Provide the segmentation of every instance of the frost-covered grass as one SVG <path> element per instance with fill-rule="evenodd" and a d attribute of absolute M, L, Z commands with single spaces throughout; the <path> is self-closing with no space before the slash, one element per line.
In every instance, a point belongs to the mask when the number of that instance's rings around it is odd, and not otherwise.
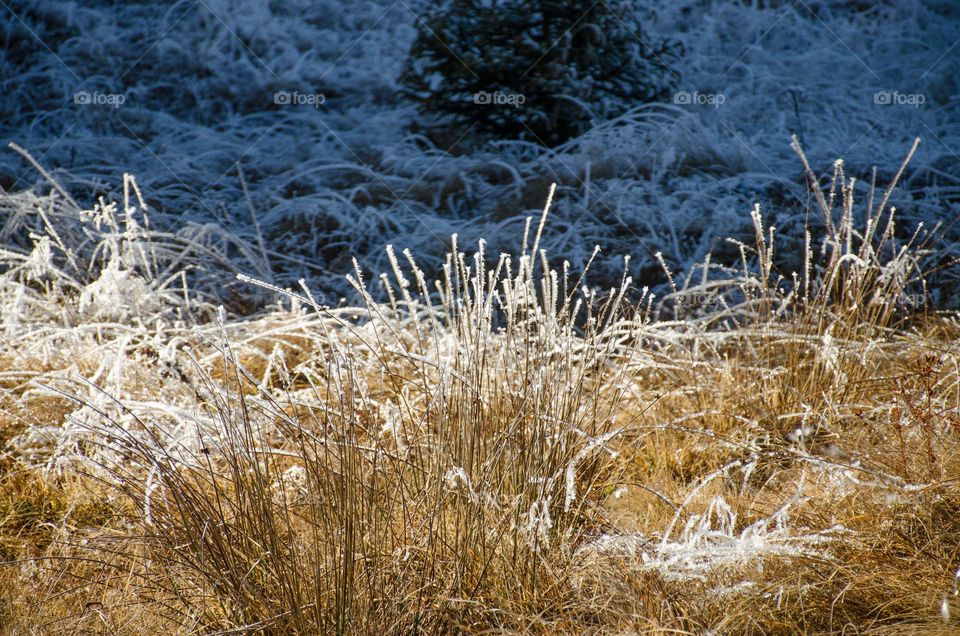
<path fill-rule="evenodd" d="M 352 291 L 342 282 L 355 256 L 369 274 L 386 270 L 385 245 L 415 248 L 427 267 L 449 250 L 448 236 L 457 231 L 466 245 L 485 237 L 493 254 L 518 251 L 523 216 L 539 207 L 549 182 L 559 183 L 557 204 L 541 242 L 551 255 L 582 268 L 596 243 L 605 249 L 593 267 L 595 277 L 616 284 L 622 254 L 631 254 L 630 273 L 645 285 L 660 283 L 659 251 L 673 271 L 689 271 L 709 253 L 727 265 L 737 261 L 736 249 L 724 249 L 723 238 L 753 236 L 743 202 L 760 201 L 783 238 L 782 265 L 794 269 L 808 219 L 802 176 L 787 145 L 791 134 L 798 133 L 816 166 L 824 166 L 840 155 L 865 196 L 873 165 L 885 184 L 917 135 L 925 140 L 892 198 L 910 232 L 921 219 L 928 227 L 957 218 L 960 187 L 956 32 L 960 17 L 954 2 L 822 0 L 809 1 L 669 0 L 650 2 L 659 16 L 648 30 L 679 39 L 687 50 L 678 66 L 683 92 L 724 98 L 720 106 L 669 103 L 639 107 L 552 151 L 529 143 L 490 144 L 456 139 L 429 141 L 423 133 L 431 121 L 397 94 L 397 83 L 422 2 L 302 0 L 268 3 L 245 0 L 208 0 L 198 3 L 81 3 L 31 0 L 9 2 L 3 14 L 7 30 L 0 98 L 2 136 L 24 146 L 45 165 L 61 168 L 58 178 L 89 207 L 100 193 L 120 194 L 115 175 L 124 170 L 139 177 L 159 230 L 176 234 L 185 221 L 227 227 L 253 245 L 261 229 L 272 281 L 291 286 L 303 275 L 331 304 Z M 13 152 L 0 154 L 0 186 L 16 192 L 35 183 L 36 171 Z M 321 108 L 275 105 L 277 90 L 327 97 Z M 930 277 L 941 303 L 957 304 L 955 270 Z M 73 103 L 76 91 L 124 95 L 119 108 Z M 923 105 L 874 103 L 877 92 L 924 96 Z M 936 260 L 956 258 L 957 226 L 947 227 Z"/>
<path fill-rule="evenodd" d="M 681 90 L 710 97 L 719 106 L 670 103 L 639 107 L 553 150 L 527 143 L 427 137 L 430 119 L 397 95 L 396 85 L 421 1 L 225 0 L 167 3 L 34 1 L 5 3 L 0 135 L 14 144 L 0 163 L 0 633 L 163 633 L 953 633 L 960 628 L 960 323 L 943 309 L 957 305 L 958 128 L 957 6 L 951 2 L 660 0 L 652 30 L 682 40 Z M 274 104 L 276 91 L 325 95 L 320 108 Z M 125 96 L 120 107 L 75 103 L 76 91 Z M 874 103 L 877 91 L 925 97 L 922 105 Z"/>
<path fill-rule="evenodd" d="M 740 265 L 702 263 L 680 275 L 664 259 L 664 295 L 637 288 L 627 274 L 609 289 L 591 284 L 592 271 L 552 265 L 544 242 L 564 193 L 550 187 L 547 209 L 520 222 L 520 250 L 508 256 L 455 236 L 435 284 L 410 251 L 389 249 L 378 294 L 358 263 L 348 281 L 360 303 L 331 307 L 318 302 L 308 284 L 284 292 L 257 283 L 270 269 L 255 239 L 222 240 L 191 225 L 178 236 L 155 230 L 135 180 L 125 177 L 126 199 L 85 211 L 64 193 L 1 195 L 30 245 L 4 248 L 0 309 L 4 318 L 0 350 L 0 630 L 4 633 L 544 633 L 864 633 L 949 633 L 957 629 L 960 540 L 960 326 L 953 315 L 914 311 L 923 295 L 924 239 L 900 240 L 886 184 L 862 199 L 838 163 L 829 188 L 811 188 L 810 222 L 796 271 L 778 268 L 780 238 L 761 209 L 753 210 L 751 241 L 732 244 Z M 217 309 L 218 286 L 229 278 L 242 287 L 242 313 Z M 800 165 L 811 165 L 796 141 Z"/>

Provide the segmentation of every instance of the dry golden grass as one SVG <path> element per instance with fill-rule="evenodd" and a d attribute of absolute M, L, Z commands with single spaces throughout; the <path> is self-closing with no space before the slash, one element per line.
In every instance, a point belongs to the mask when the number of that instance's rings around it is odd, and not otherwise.
<path fill-rule="evenodd" d="M 856 379 L 839 400 L 829 395 L 839 387 L 812 385 L 798 369 L 815 366 L 816 348 L 794 356 L 791 370 L 775 363 L 782 352 L 699 361 L 638 380 L 627 376 L 631 394 L 619 397 L 613 420 L 627 425 L 614 443 L 620 454 L 603 462 L 574 519 L 555 521 L 548 547 L 536 553 L 497 511 L 428 483 L 444 481 L 439 458 L 407 456 L 394 466 L 395 441 L 369 431 L 383 414 L 373 403 L 415 401 L 409 386 L 416 378 L 365 377 L 369 393 L 349 415 L 363 429 L 356 442 L 382 445 L 380 467 L 343 447 L 327 449 L 289 434 L 272 448 L 290 453 L 256 463 L 243 438 L 242 414 L 235 423 L 239 452 L 227 455 L 216 469 L 219 486 L 204 465 L 178 469 L 165 477 L 179 487 L 153 501 L 153 526 L 145 526 L 136 502 L 143 484 L 106 485 L 81 472 L 57 475 L 23 465 L 12 452 L 3 460 L 0 493 L 0 545 L 4 561 L 0 617 L 6 633 L 126 633 L 217 631 L 275 620 L 272 631 L 405 631 L 416 626 L 425 633 L 496 630 L 533 633 L 627 633 L 657 631 L 736 633 L 950 633 L 957 623 L 944 623 L 939 605 L 951 593 L 960 553 L 960 469 L 955 324 L 939 322 L 877 342 L 867 368 L 844 368 Z M 601 532 L 655 537 L 670 524 L 676 506 L 703 477 L 737 459 L 756 466 L 748 478 L 734 473 L 713 482 L 685 505 L 689 514 L 700 512 L 720 495 L 738 515 L 736 532 L 782 505 L 805 479 L 803 498 L 790 508 L 789 525 L 797 529 L 846 528 L 817 555 L 765 558 L 736 568 L 726 563 L 700 580 L 672 580 L 628 552 L 584 559 L 576 550 Z M 478 444 L 503 444 L 501 429 L 523 418 L 529 399 L 541 400 L 532 410 L 565 398 L 543 387 L 517 404 L 504 393 L 495 405 L 456 400 L 446 417 L 490 430 L 455 433 Z M 26 416 L 31 425 L 59 425 L 69 408 L 67 398 L 22 399 L 22 386 L 6 389 L 6 404 L 21 403 L 27 413 L 3 419 L 3 434 L 8 440 Z M 818 406 L 819 428 L 806 445 L 789 443 L 785 436 L 797 426 L 798 404 Z M 502 496 L 524 490 L 507 465 L 484 483 Z M 293 464 L 318 473 L 299 482 L 295 471 L 278 498 L 274 482 Z M 347 560 L 336 544 L 346 538 L 367 563 L 353 561 L 348 572 L 330 571 Z M 296 422 L 306 432 L 330 424 L 304 412 Z M 856 466 L 855 481 L 837 477 L 845 466 Z M 330 604 L 318 613 L 307 607 L 318 598 Z M 301 616 L 281 614 L 298 604 L 305 607 Z"/>
<path fill-rule="evenodd" d="M 196 327 L 61 328 L 3 343 L 0 370 L 0 634 L 310 633 L 314 634 L 427 633 L 637 634 L 954 633 L 960 628 L 960 325 L 947 315 L 909 315 L 896 300 L 918 283 L 914 244 L 900 251 L 883 203 L 854 231 L 851 187 L 839 174 L 835 189 L 841 201 L 840 221 L 834 222 L 834 201 L 817 196 L 827 224 L 822 250 L 807 248 L 807 270 L 787 285 L 775 275 L 772 233 L 756 212 L 757 244 L 744 250 L 743 271 L 728 281 L 707 280 L 700 286 L 724 301 L 708 313 L 682 312 L 687 283 L 668 296 L 678 320 L 659 319 L 645 291 L 632 301 L 629 278 L 607 293 L 594 292 L 538 255 L 539 228 L 517 263 L 503 257 L 491 268 L 481 251 L 471 262 L 455 248 L 434 291 L 411 258 L 385 279 L 385 303 L 370 298 L 358 268 L 354 281 L 364 306 L 330 311 L 302 297 L 291 310 Z"/>

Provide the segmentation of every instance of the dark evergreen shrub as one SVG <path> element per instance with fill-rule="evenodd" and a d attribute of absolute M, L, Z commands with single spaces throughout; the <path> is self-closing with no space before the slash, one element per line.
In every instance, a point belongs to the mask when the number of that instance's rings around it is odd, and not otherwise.
<path fill-rule="evenodd" d="M 579 135 L 596 122 L 614 117 L 635 106 L 667 98 L 679 77 L 671 67 L 679 52 L 677 44 L 645 33 L 633 2 L 594 0 L 443 0 L 422 14 L 417 37 L 401 82 L 408 94 L 418 100 L 424 110 L 444 116 L 449 122 L 476 127 L 497 137 L 526 139 L 552 145 Z"/>

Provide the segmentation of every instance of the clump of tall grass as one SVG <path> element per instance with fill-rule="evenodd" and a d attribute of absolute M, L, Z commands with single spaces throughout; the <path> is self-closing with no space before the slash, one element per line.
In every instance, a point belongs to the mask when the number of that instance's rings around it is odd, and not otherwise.
<path fill-rule="evenodd" d="M 267 254 L 214 224 L 181 223 L 177 229 L 164 229 L 153 226 L 150 210 L 133 175 L 123 174 L 121 201 L 99 199 L 89 208 L 81 205 L 26 150 L 11 144 L 50 183 L 51 191 L 43 196 L 30 191 L 0 194 L 0 207 L 6 214 L 0 229 L 0 266 L 5 270 L 0 280 L 0 303 L 8 331 L 19 331 L 43 324 L 76 327 L 85 323 L 124 324 L 161 321 L 208 321 L 221 301 L 242 309 L 244 299 L 236 285 L 231 299 L 229 273 L 238 271 L 242 263 L 261 276 L 270 277 Z M 170 218 L 161 225 L 170 226 Z"/>
<path fill-rule="evenodd" d="M 909 240 L 901 241 L 896 232 L 896 209 L 886 205 L 921 141 L 916 139 L 896 174 L 876 202 L 877 183 L 871 182 L 862 212 L 854 195 L 858 180 L 845 177 L 842 159 L 836 162 L 826 195 L 799 142 L 794 136 L 792 146 L 802 162 L 818 218 L 808 219 L 804 233 L 801 271 L 782 272 L 777 269 L 776 228 L 765 224 L 759 203 L 750 212 L 756 241 L 751 245 L 728 238 L 740 252 L 740 269 L 712 265 L 710 258 L 687 274 L 679 287 L 664 263 L 671 290 L 661 301 L 660 308 L 672 308 L 675 316 L 696 320 L 705 328 L 726 327 L 740 329 L 781 321 L 812 326 L 818 334 L 836 328 L 865 329 L 867 338 L 928 307 L 922 267 L 931 233 L 919 225 Z M 819 237 L 812 234 L 820 227 Z"/>
<path fill-rule="evenodd" d="M 656 307 L 656 315 L 663 319 L 670 313 L 679 326 L 690 333 L 696 347 L 734 357 L 747 365 L 759 364 L 777 372 L 767 376 L 777 404 L 803 413 L 830 408 L 875 373 L 869 356 L 885 340 L 932 313 L 922 267 L 930 252 L 929 243 L 937 228 L 926 233 L 921 223 L 907 240 L 901 240 L 896 229 L 896 209 L 888 206 L 890 196 L 921 142 L 917 138 L 890 184 L 878 195 L 875 181 L 869 184 L 865 203 L 855 199 L 857 179 L 845 177 L 842 160 L 836 162 L 825 193 L 796 137 L 792 145 L 803 166 L 817 217 L 808 219 L 803 239 L 800 271 L 782 272 L 778 267 L 776 228 L 766 224 L 759 204 L 750 212 L 755 236 L 753 245 L 733 240 L 740 254 L 739 267 L 713 265 L 708 258 L 678 281 L 663 264 L 671 289 Z"/>
<path fill-rule="evenodd" d="M 277 388 L 269 388 L 237 359 L 228 343 L 221 347 L 232 392 L 206 380 L 203 401 L 216 423 L 192 441 L 174 440 L 145 421 L 92 425 L 119 454 L 99 466 L 143 511 L 144 545 L 153 558 L 168 561 L 181 611 L 207 629 L 262 629 L 279 633 L 356 632 L 414 627 L 428 631 L 456 631 L 480 624 L 511 624 L 512 604 L 534 604 L 550 614 L 563 608 L 563 550 L 596 525 L 597 493 L 612 479 L 613 438 L 635 342 L 644 324 L 643 312 L 623 301 L 631 279 L 603 294 L 582 286 L 583 276 L 550 267 L 539 246 L 546 210 L 517 260 L 503 254 L 488 268 L 482 242 L 472 260 L 458 250 L 455 236 L 441 278 L 431 290 L 410 252 L 404 252 L 405 267 L 391 250 L 392 278 L 382 277 L 388 301 L 375 302 L 358 267 L 350 280 L 366 303 L 349 314 L 314 304 L 309 288 L 294 296 L 312 312 L 313 359 L 294 369 L 278 366 Z"/>

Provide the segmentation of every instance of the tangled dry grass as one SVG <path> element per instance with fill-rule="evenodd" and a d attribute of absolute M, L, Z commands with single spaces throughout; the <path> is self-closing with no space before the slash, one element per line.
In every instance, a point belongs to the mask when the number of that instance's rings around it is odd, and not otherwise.
<path fill-rule="evenodd" d="M 216 266 L 212 248 L 181 237 L 153 237 L 133 190 L 121 208 L 106 206 L 71 231 L 40 207 L 31 252 L 7 251 L 1 299 L 5 321 L 0 361 L 0 559 L 0 631 L 5 634 L 290 633 L 954 633 L 960 624 L 960 352 L 956 317 L 917 311 L 924 245 L 900 241 L 883 192 L 861 209 L 839 163 L 827 193 L 812 179 L 810 192 L 827 228 L 823 237 L 808 236 L 801 271 L 780 276 L 774 264 L 775 234 L 755 209 L 756 244 L 743 246 L 738 270 L 705 264 L 657 297 L 629 282 L 606 291 L 590 288 L 588 276 L 551 263 L 539 245 L 550 202 L 538 224 L 527 222 L 521 255 L 462 254 L 455 237 L 441 279 L 431 286 L 409 251 L 388 254 L 392 267 L 375 296 L 359 268 L 350 280 L 362 302 L 353 307 L 321 307 L 308 289 L 278 291 L 278 304 L 249 318 L 229 317 L 189 291 L 185 270 Z M 71 204 L 52 196 L 48 212 Z"/>

